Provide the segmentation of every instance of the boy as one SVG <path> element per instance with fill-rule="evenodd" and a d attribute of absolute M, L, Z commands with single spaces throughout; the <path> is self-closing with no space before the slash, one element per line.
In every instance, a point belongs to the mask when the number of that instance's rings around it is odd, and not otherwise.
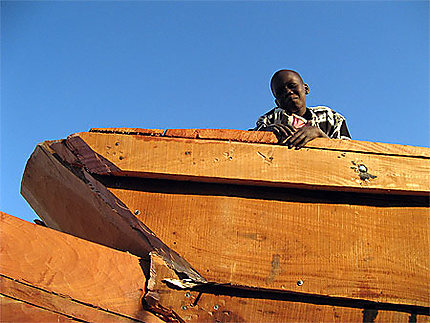
<path fill-rule="evenodd" d="M 260 117 L 257 121 L 257 126 L 252 130 L 257 131 L 273 131 L 277 137 L 280 144 L 285 144 L 290 148 L 294 147 L 298 150 L 308 142 L 318 137 L 322 137 L 336 139 L 351 139 L 344 117 L 331 109 L 323 106 L 311 107 L 306 107 L 306 96 L 309 92 L 309 88 L 308 84 L 304 83 L 301 77 L 297 72 L 290 70 L 279 70 L 273 76 L 271 80 L 271 89 L 274 96 L 277 107 Z"/>

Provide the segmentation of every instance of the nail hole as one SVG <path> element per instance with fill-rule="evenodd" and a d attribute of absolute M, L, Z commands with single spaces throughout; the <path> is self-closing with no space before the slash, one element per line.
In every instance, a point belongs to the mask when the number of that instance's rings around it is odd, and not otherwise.
<path fill-rule="evenodd" d="M 358 167 L 358 170 L 361 172 L 367 172 L 367 170 L 368 170 L 366 166 L 362 164 L 361 163 Z"/>

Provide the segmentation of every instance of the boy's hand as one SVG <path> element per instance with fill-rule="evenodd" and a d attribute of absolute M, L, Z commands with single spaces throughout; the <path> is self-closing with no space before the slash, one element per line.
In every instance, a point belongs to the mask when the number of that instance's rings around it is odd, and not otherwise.
<path fill-rule="evenodd" d="M 271 124 L 261 130 L 264 131 L 269 131 L 273 132 L 276 136 L 278 140 L 278 144 L 286 144 L 288 138 L 294 134 L 297 129 L 293 127 L 288 125 L 278 124 Z"/>
<path fill-rule="evenodd" d="M 318 137 L 321 137 L 328 138 L 328 137 L 322 130 L 315 126 L 305 125 L 305 126 L 296 131 L 291 137 L 286 140 L 286 144 L 289 148 L 293 148 L 294 146 L 297 150 L 298 149 L 302 148 L 306 143 Z"/>

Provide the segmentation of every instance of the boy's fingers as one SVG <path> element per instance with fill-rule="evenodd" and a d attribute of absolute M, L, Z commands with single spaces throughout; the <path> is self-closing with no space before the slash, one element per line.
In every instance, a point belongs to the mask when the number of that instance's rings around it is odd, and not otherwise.
<path fill-rule="evenodd" d="M 278 124 L 276 127 L 281 135 L 283 137 L 281 138 L 280 139 L 280 143 L 286 142 L 285 141 L 291 134 L 289 129 L 284 127 L 283 126 Z"/>
<path fill-rule="evenodd" d="M 298 133 L 297 133 L 290 139 L 288 144 L 289 148 L 296 147 L 298 147 L 302 141 L 306 139 L 306 134 L 302 132 Z"/>
<path fill-rule="evenodd" d="M 288 140 L 288 144 L 290 145 L 294 145 L 297 139 L 302 135 L 303 135 L 303 131 L 302 129 L 304 128 L 300 129 L 293 134 Z"/>
<path fill-rule="evenodd" d="M 287 135 L 293 135 L 296 131 L 297 130 L 293 127 L 289 125 L 285 125 L 281 124 L 280 126 L 289 134 Z"/>
<path fill-rule="evenodd" d="M 279 145 L 284 143 L 287 136 L 285 133 L 285 130 L 280 127 L 279 127 L 276 125 L 271 125 L 266 128 L 268 132 L 269 131 L 270 131 L 274 133 L 278 140 Z"/>
<path fill-rule="evenodd" d="M 306 143 L 310 141 L 310 138 L 306 136 L 304 136 L 304 137 L 300 142 L 296 143 L 296 149 L 299 149 L 305 146 Z"/>

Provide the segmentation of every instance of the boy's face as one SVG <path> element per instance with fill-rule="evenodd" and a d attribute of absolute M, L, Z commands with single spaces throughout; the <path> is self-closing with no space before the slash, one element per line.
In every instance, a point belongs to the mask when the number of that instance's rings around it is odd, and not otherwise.
<path fill-rule="evenodd" d="M 279 107 L 285 110 L 289 113 L 293 113 L 300 116 L 304 115 L 306 111 L 306 95 L 309 90 L 307 84 L 304 84 L 300 77 L 296 73 L 288 71 L 281 71 L 272 79 L 271 86 L 272 92 L 276 99 L 276 103 L 277 103 Z"/>

